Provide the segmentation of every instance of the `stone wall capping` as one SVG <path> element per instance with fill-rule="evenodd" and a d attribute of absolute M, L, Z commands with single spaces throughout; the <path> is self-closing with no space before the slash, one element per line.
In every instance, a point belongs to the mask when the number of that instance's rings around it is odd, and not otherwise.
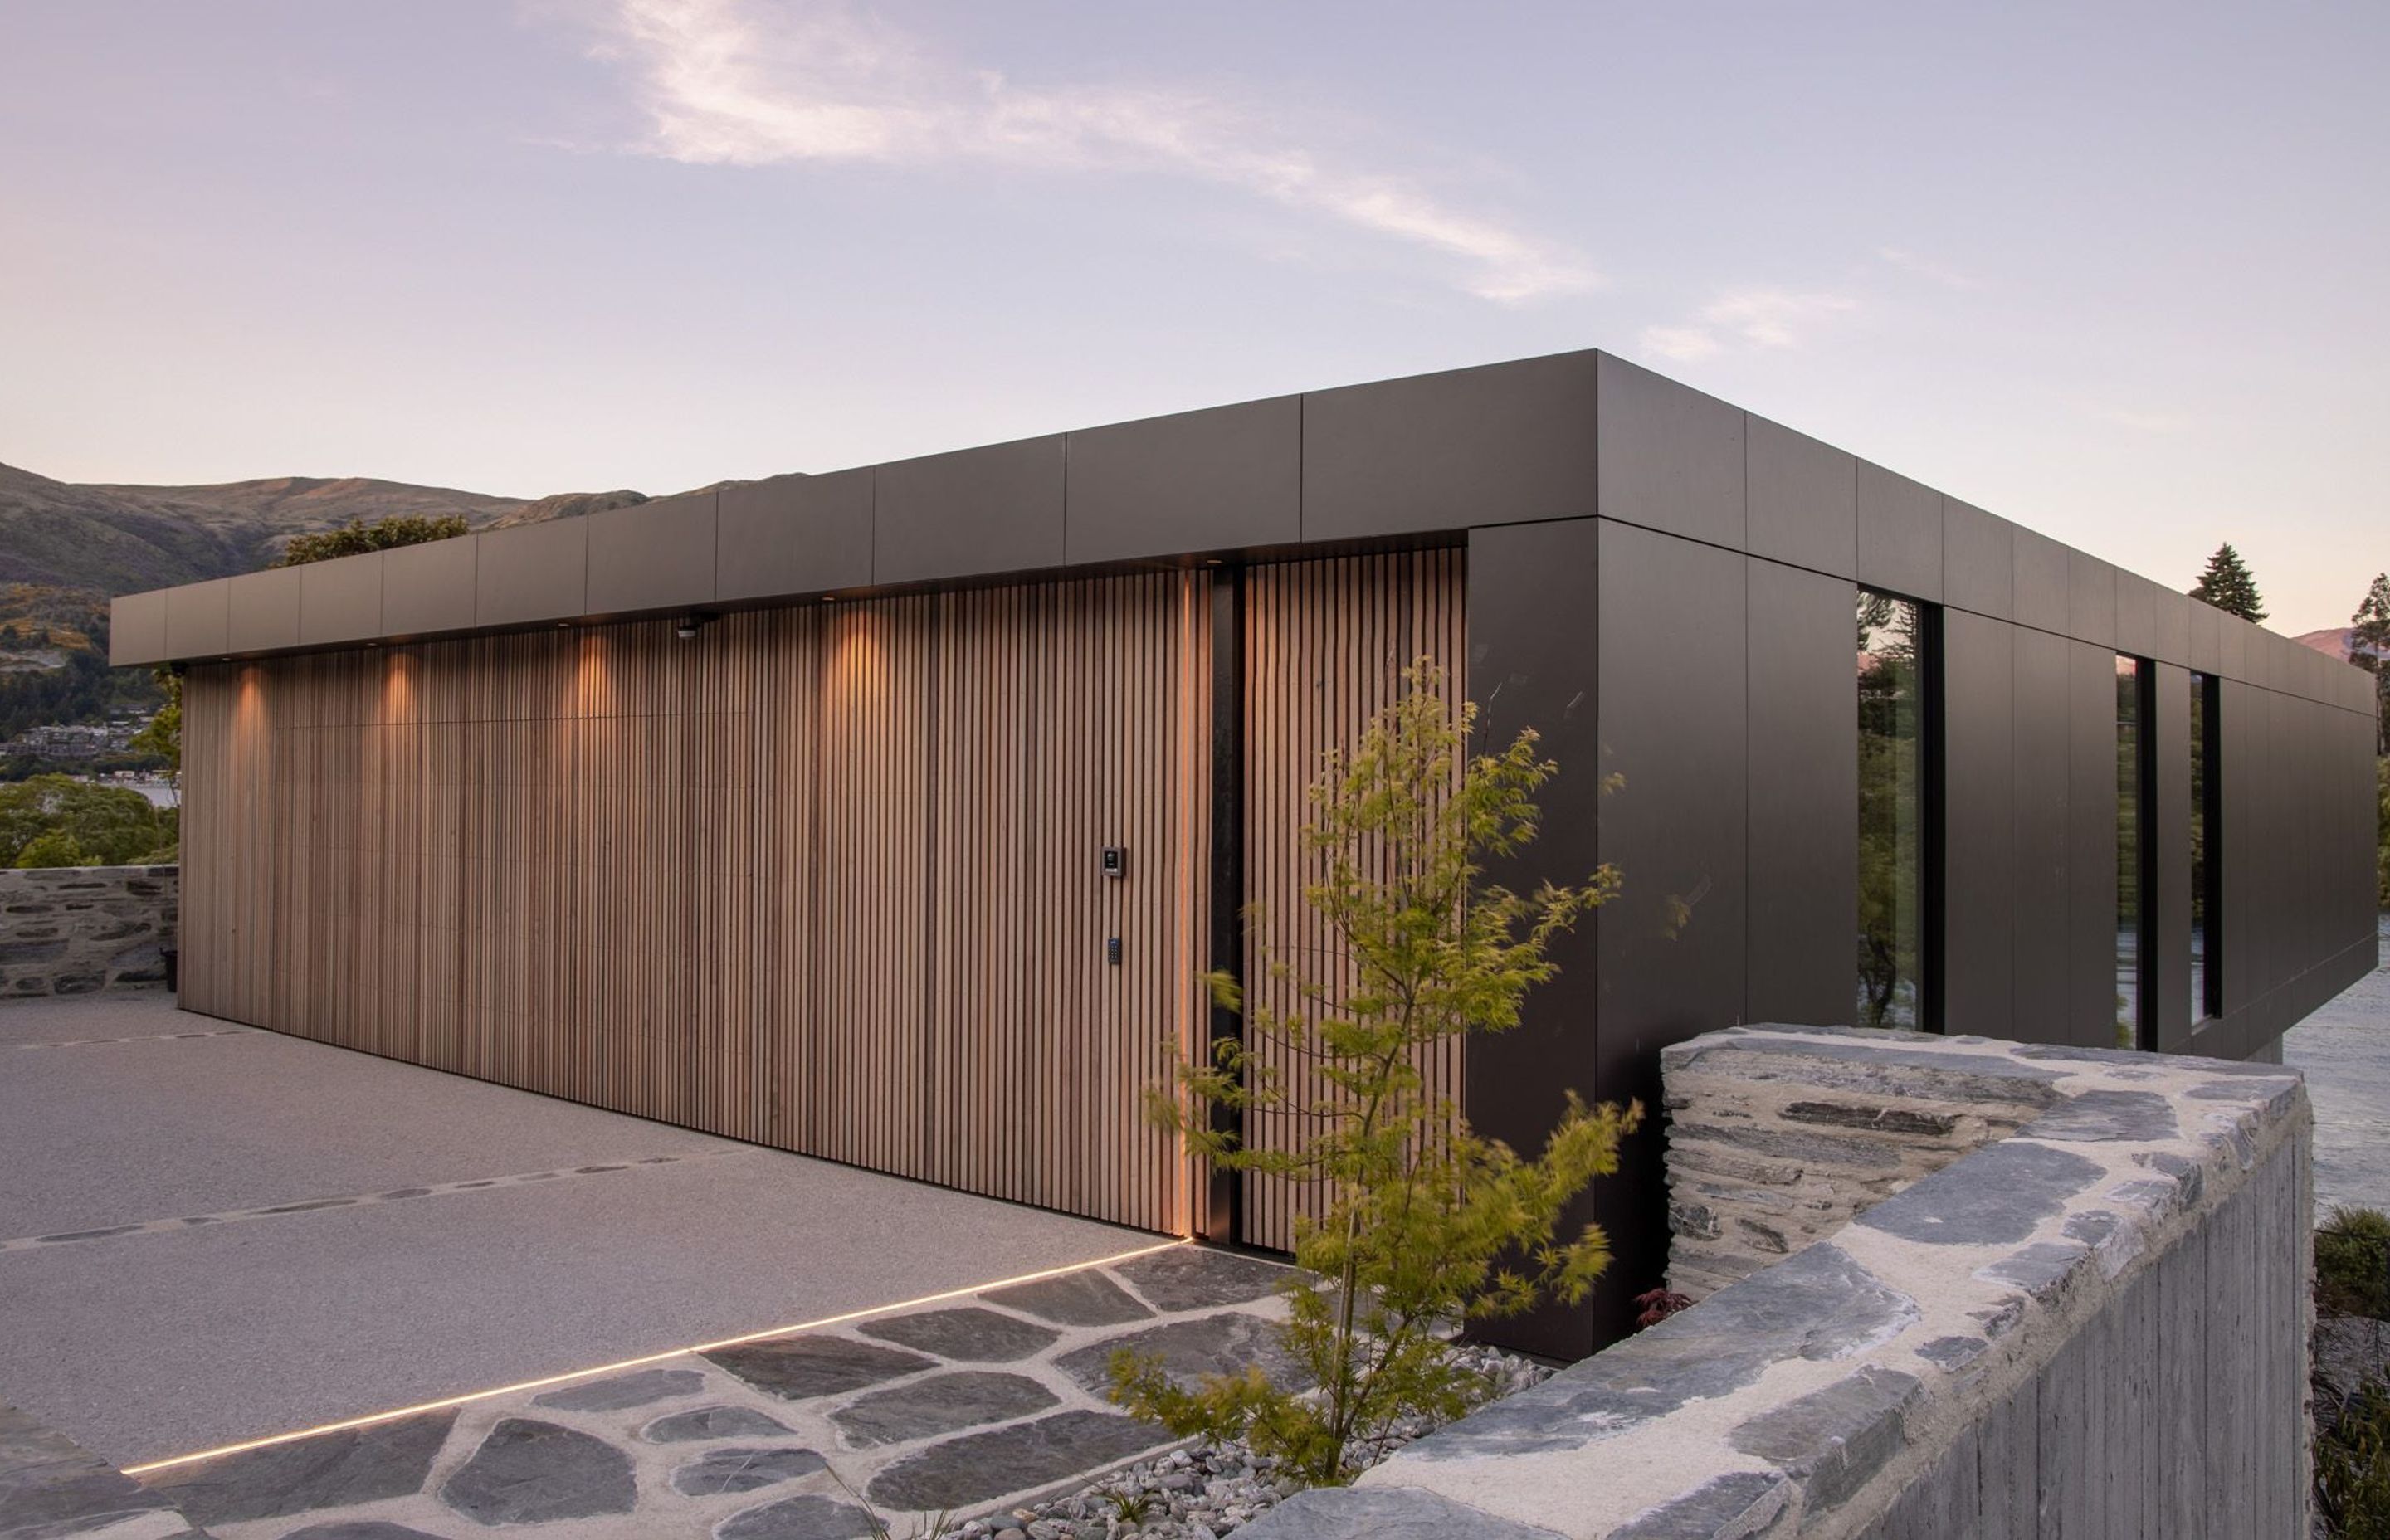
<path fill-rule="evenodd" d="M 2157 1508 L 2249 1512 L 2249 1534 L 2304 1533 L 2307 1452 L 2301 1437 L 2311 1206 L 2311 1115 L 2299 1074 L 2278 1066 L 1887 1032 L 1754 1025 L 1713 1033 L 1663 1050 L 1670 1128 L 1671 1286 L 1702 1296 L 1691 1308 L 1410 1445 L 1347 1488 L 1287 1505 L 1240 1533 L 1264 1540 L 1353 1534 L 1549 1534 L 1582 1540 L 2038 1533 L 2031 1514 L 2088 1513 L 2088 1533 L 2160 1533 Z M 2206 1405 L 2232 1407 L 2230 1429 L 2196 1418 L 2192 1449 L 2159 1387 L 2195 1366 Z"/>

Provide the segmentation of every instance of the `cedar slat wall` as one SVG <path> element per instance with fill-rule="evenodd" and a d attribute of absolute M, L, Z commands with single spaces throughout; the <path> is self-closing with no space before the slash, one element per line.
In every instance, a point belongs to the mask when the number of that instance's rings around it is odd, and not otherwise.
<path fill-rule="evenodd" d="M 1355 743 L 1372 715 L 1398 697 L 1402 670 L 1423 655 L 1442 664 L 1450 699 L 1464 697 L 1463 553 L 1456 548 L 1259 565 L 1247 573 L 1245 867 L 1248 902 L 1259 906 L 1259 922 L 1249 935 L 1247 972 L 1255 1002 L 1281 1011 L 1299 1008 L 1291 988 L 1267 977 L 1270 956 L 1322 979 L 1333 936 L 1303 901 L 1303 889 L 1318 876 L 1298 838 L 1310 815 L 1305 797 L 1327 752 Z M 1310 1209 L 1310 1188 L 1280 1178 L 1248 1176 L 1244 1200 L 1244 1239 L 1257 1246 L 1291 1250 L 1295 1214 Z M 1458 1043 L 1440 1048 L 1425 1068 L 1427 1095 L 1460 1101 L 1461 1063 Z M 1287 1148 L 1304 1132 L 1291 1115 L 1252 1117 L 1246 1136 L 1262 1148 Z M 1256 1037 L 1261 1059 L 1293 1086 L 1301 1084 L 1293 1057 Z"/>
<path fill-rule="evenodd" d="M 640 622 L 193 667 L 187 678 L 183 1003 L 194 1009 L 658 1119 L 1152 1229 L 1187 1228 L 1192 1176 L 1174 1140 L 1143 1122 L 1137 1099 L 1201 1033 L 1208 698 L 1208 580 L 1174 572 L 739 613 L 682 642 L 668 622 Z M 1130 847 L 1124 879 L 1099 876 L 1105 844 Z M 1104 962 L 1110 935 L 1123 938 L 1123 965 Z"/>

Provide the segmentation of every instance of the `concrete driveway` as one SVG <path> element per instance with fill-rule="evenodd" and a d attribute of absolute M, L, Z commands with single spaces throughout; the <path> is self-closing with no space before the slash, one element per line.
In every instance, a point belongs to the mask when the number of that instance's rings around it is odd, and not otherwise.
<path fill-rule="evenodd" d="M 122 1466 L 1094 1260 L 1151 1245 L 1155 1238 L 737 1143 L 177 1011 L 163 995 L 120 995 L 0 1006 L 0 1404 L 12 1403 Z"/>

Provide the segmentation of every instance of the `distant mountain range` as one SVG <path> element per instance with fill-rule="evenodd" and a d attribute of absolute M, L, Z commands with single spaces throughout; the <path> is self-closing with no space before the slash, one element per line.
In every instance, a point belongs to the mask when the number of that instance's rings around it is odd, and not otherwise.
<path fill-rule="evenodd" d="M 580 516 L 649 500 L 636 490 L 561 494 L 533 500 L 363 478 L 276 478 L 208 485 L 173 486 L 68 483 L 0 464 L 0 740 L 37 725 L 99 721 L 114 710 L 147 710 L 161 699 L 145 672 L 110 674 L 105 663 L 108 600 L 112 596 L 260 570 L 278 561 L 290 536 L 395 516 L 463 517 L 473 529 L 493 528 Z"/>
<path fill-rule="evenodd" d="M 395 516 L 462 516 L 475 528 L 529 522 L 645 502 L 644 494 L 632 491 L 568 494 L 534 500 L 363 478 L 327 479 L 289 477 L 208 485 L 171 486 L 67 483 L 0 464 L 0 581 L 113 595 L 252 571 L 274 563 L 290 535 Z"/>
<path fill-rule="evenodd" d="M 2344 661 L 2351 661 L 2353 631 L 2352 627 L 2336 627 L 2306 633 L 2295 637 L 2295 641 Z"/>

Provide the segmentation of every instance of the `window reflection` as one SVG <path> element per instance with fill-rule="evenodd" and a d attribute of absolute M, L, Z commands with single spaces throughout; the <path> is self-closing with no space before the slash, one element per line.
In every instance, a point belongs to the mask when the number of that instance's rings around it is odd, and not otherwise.
<path fill-rule="evenodd" d="M 2139 660 L 2120 655 L 2115 661 L 2117 914 L 2116 922 L 2116 1041 L 2118 1047 L 2154 1047 L 2141 1007 L 2141 969 L 2148 881 L 2145 833 L 2148 714 L 2143 697 L 2144 667 Z"/>
<path fill-rule="evenodd" d="M 1909 601 L 1863 589 L 1857 595 L 1858 852 L 1857 1025 L 1916 1030 L 1921 1026 L 1923 918 L 1923 686 L 1920 606 Z"/>
<path fill-rule="evenodd" d="M 2218 826 L 2217 741 L 2217 691 L 2215 677 L 2193 672 L 2190 676 L 2191 845 L 2191 881 L 2190 1016 L 2193 1024 L 2222 1013 L 2217 947 L 2218 866 L 2216 841 Z"/>

